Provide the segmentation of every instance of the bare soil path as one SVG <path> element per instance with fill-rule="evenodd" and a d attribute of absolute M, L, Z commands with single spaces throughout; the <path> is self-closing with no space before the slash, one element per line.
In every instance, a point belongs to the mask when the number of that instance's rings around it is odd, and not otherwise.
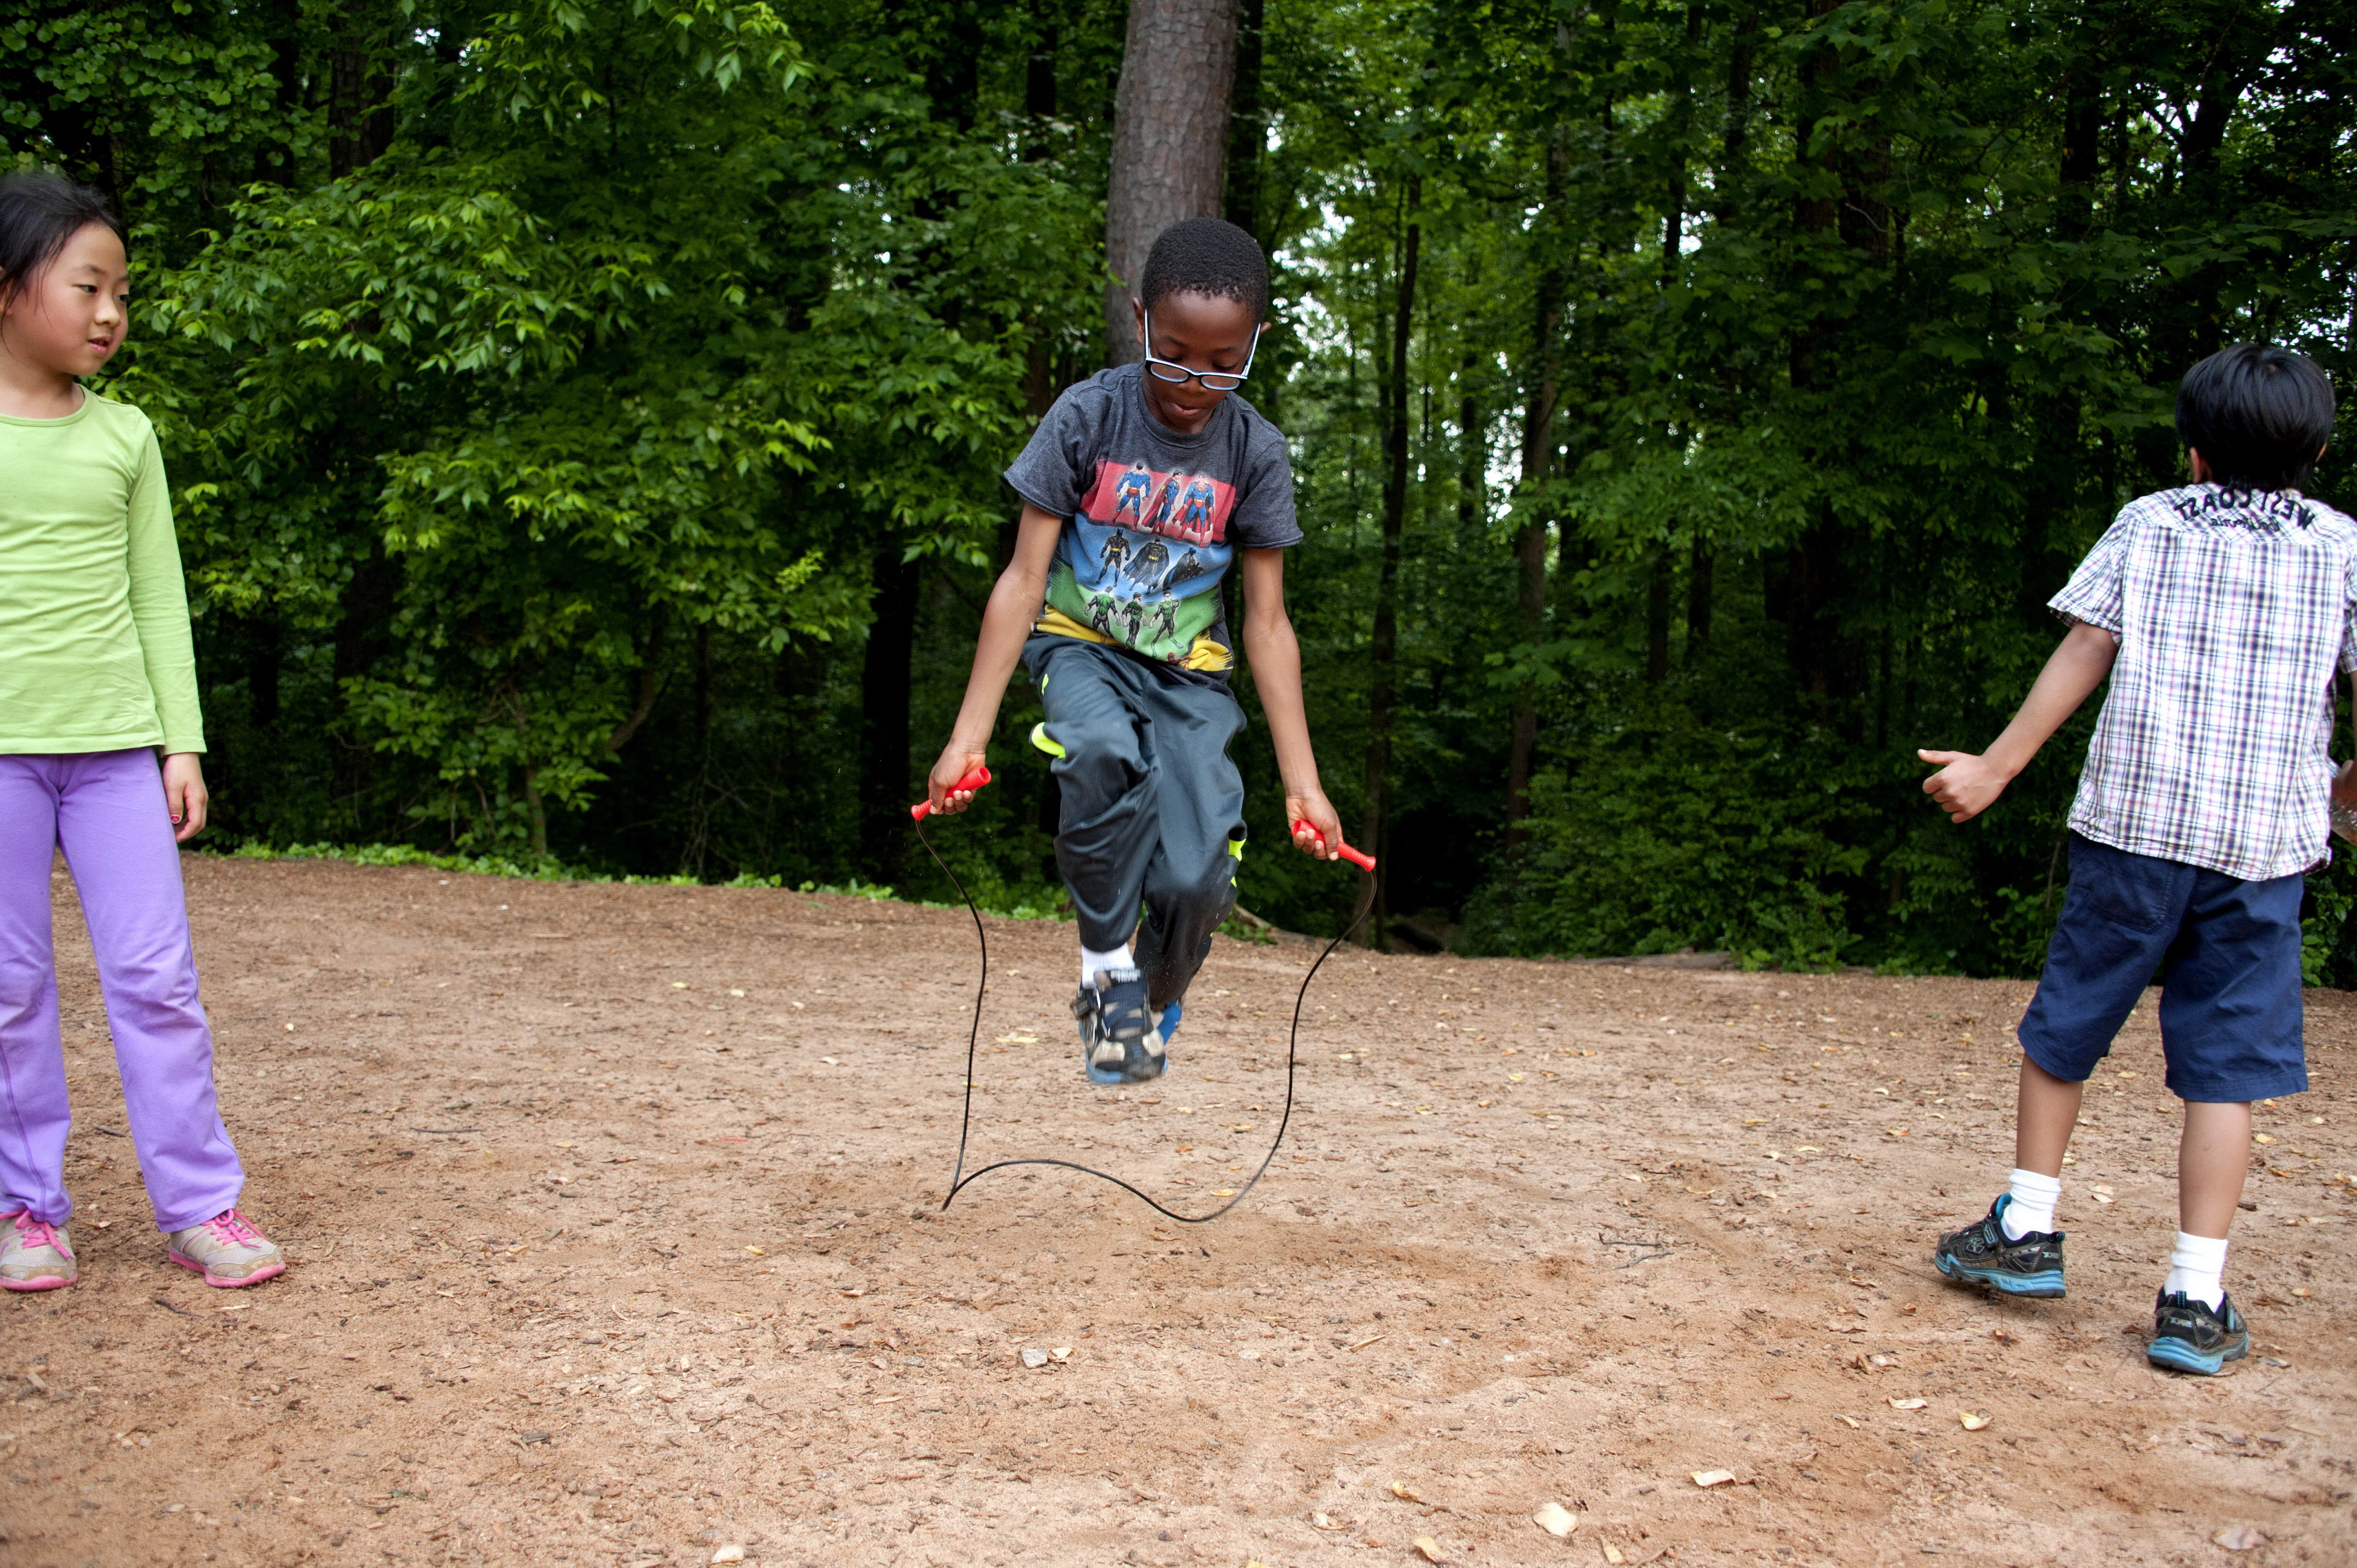
<path fill-rule="evenodd" d="M 58 880 L 82 1283 L 0 1304 L 0 1563 L 54 1568 L 142 1563 L 701 1564 L 733 1544 L 755 1563 L 1327 1565 L 1441 1561 L 1468 1563 L 2347 1563 L 2357 1560 L 2353 997 L 2310 995 L 2311 1092 L 2268 1106 L 2229 1281 L 2254 1322 L 2260 1354 L 2218 1380 L 2158 1375 L 2141 1348 L 2173 1222 L 2174 1113 L 2147 1006 L 2099 1078 L 2068 1182 L 2071 1297 L 2013 1305 L 1943 1284 L 1926 1262 L 1931 1237 L 1983 1211 L 2010 1162 L 2011 1032 L 2028 985 L 1338 954 L 1309 995 L 1294 1132 L 1248 1206 L 1213 1227 L 1173 1227 L 1104 1185 L 1037 1171 L 988 1177 L 942 1216 L 975 962 L 964 914 L 785 892 L 521 883 L 432 872 L 192 858 L 186 864 L 226 1114 L 250 1167 L 248 1205 L 289 1248 L 290 1273 L 255 1291 L 221 1293 L 164 1263 L 139 1183 L 71 887 Z M 1256 1162 L 1281 1109 L 1286 1019 L 1311 947 L 1221 943 L 1202 978 L 1168 1079 L 1143 1092 L 1089 1090 L 1070 1037 L 1071 928 L 995 920 L 974 1155 L 1071 1155 L 1206 1208 Z M 1547 1501 L 1578 1517 L 1560 1541 L 1532 1522 Z M 2239 1555 L 2212 1543 L 2233 1526 L 2267 1538 Z"/>

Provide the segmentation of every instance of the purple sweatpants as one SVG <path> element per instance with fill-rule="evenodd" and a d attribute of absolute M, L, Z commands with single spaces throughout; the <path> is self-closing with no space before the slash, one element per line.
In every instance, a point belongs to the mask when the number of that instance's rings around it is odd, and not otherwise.
<path fill-rule="evenodd" d="M 170 1231 L 199 1224 L 237 1203 L 244 1175 L 217 1109 L 210 1031 L 199 1000 L 179 863 L 156 755 L 145 749 L 74 755 L 0 755 L 0 1213 L 27 1208 L 36 1220 L 62 1225 L 72 1208 L 63 1185 L 64 1151 L 70 1121 L 51 925 L 52 854 L 61 846 L 84 910 L 114 1045 L 134 1144 L 159 1230 Z"/>

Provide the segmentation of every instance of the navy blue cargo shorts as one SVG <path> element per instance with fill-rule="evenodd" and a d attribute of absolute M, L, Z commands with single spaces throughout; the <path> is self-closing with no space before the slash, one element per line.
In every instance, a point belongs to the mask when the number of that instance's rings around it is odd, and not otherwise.
<path fill-rule="evenodd" d="M 2304 875 L 2245 881 L 2213 870 L 2121 850 L 2072 833 L 2067 897 L 2037 990 L 2018 1032 L 2022 1050 L 2056 1079 L 2083 1082 L 2093 1072 L 2158 970 L 2163 989 L 2159 1017 L 2169 1091 L 2195 1102 L 2242 1102 L 2301 1091 L 2308 1088 L 2303 1043 L 2300 910 Z"/>

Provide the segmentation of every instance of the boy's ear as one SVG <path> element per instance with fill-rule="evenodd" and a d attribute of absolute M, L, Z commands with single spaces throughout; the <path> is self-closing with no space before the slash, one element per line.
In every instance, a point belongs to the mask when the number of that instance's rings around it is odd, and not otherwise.
<path fill-rule="evenodd" d="M 2188 446 L 2187 451 L 2192 480 L 2196 483 L 2209 483 L 2212 477 L 2209 464 L 2197 448 Z"/>

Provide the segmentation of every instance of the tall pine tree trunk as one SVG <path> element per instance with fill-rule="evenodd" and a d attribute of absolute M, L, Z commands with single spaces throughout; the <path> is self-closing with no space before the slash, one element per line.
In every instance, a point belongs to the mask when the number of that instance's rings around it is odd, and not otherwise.
<path fill-rule="evenodd" d="M 1371 686 L 1364 806 L 1359 844 L 1377 858 L 1375 898 L 1369 932 L 1369 944 L 1388 951 L 1387 873 L 1390 865 L 1389 823 L 1397 632 L 1397 589 L 1407 497 L 1409 445 L 1408 411 L 1409 353 L 1420 251 L 1420 180 L 1410 179 L 1405 195 L 1397 291 L 1383 403 L 1385 457 L 1380 566 L 1370 655 Z"/>
<path fill-rule="evenodd" d="M 919 562 L 905 561 L 898 540 L 888 540 L 877 551 L 873 564 L 873 618 L 863 660 L 860 800 L 861 861 L 868 876 L 882 883 L 896 881 L 902 866 L 909 787 L 910 682 L 913 641 L 921 570 Z"/>
<path fill-rule="evenodd" d="M 1130 306 L 1147 252 L 1161 230 L 1177 220 L 1222 214 L 1237 34 L 1237 0 L 1131 0 L 1111 154 L 1106 223 L 1106 256 L 1113 277 L 1105 293 L 1106 359 L 1109 365 L 1135 362 L 1143 356 Z"/>
<path fill-rule="evenodd" d="M 1267 118 L 1263 95 L 1263 36 L 1265 0 L 1240 0 L 1230 138 L 1225 174 L 1225 218 L 1257 237 L 1259 233 L 1263 157 L 1265 152 Z"/>
<path fill-rule="evenodd" d="M 1549 139 L 1545 180 L 1545 211 L 1538 231 L 1545 252 L 1535 287 L 1530 384 L 1526 395 L 1521 471 L 1522 489 L 1527 493 L 1547 478 L 1554 450 L 1566 275 L 1562 247 L 1566 239 L 1563 223 L 1568 155 L 1561 130 Z M 1535 685 L 1526 683 L 1518 692 L 1510 736 L 1506 800 L 1506 849 L 1510 858 L 1518 855 L 1526 840 L 1537 723 Z M 1543 636 L 1546 596 L 1547 513 L 1534 503 L 1516 535 L 1518 630 L 1526 645 L 1535 647 Z"/>

